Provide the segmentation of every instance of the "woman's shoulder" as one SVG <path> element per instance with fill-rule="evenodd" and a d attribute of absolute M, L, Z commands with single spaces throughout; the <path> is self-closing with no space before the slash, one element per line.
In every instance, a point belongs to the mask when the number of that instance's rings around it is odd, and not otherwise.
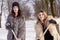
<path fill-rule="evenodd" d="M 58 23 L 53 19 L 51 19 L 50 18 L 49 23 L 56 24 Z"/>
<path fill-rule="evenodd" d="M 47 16 L 49 17 L 47 18 L 49 22 L 50 23 L 57 24 L 57 23 L 53 18 L 53 16 L 49 15 L 51 16 Z"/>

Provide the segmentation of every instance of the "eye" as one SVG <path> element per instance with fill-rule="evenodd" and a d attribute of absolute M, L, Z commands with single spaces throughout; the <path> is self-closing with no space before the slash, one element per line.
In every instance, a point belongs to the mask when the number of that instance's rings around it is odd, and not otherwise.
<path fill-rule="evenodd" d="M 42 16 L 42 14 L 39 14 L 39 16 Z"/>

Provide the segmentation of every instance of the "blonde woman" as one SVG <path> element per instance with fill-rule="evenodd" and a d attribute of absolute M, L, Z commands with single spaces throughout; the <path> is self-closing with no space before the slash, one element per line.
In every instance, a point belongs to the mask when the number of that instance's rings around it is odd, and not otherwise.
<path fill-rule="evenodd" d="M 55 20 L 51 19 L 49 19 L 47 14 L 45 13 L 47 12 L 41 11 L 37 14 L 37 22 L 35 27 L 36 33 L 36 39 L 39 40 L 57 40 L 58 36 L 57 38 L 58 34 L 56 27 L 56 23 L 57 24 Z M 45 34 L 46 35 L 43 35 L 45 31 L 47 29 L 48 27 L 48 29 Z"/>

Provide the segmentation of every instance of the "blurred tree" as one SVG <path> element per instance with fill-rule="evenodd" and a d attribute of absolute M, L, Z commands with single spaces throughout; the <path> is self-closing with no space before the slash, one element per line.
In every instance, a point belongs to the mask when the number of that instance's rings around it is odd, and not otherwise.
<path fill-rule="evenodd" d="M 57 16 L 56 15 L 55 3 L 53 2 L 56 0 L 36 0 L 35 2 L 36 4 L 35 9 L 37 12 L 41 10 L 42 9 L 48 13 L 48 14 L 52 14 L 53 17 Z"/>
<path fill-rule="evenodd" d="M 55 17 L 57 15 L 54 13 L 53 2 L 55 0 L 49 0 L 50 2 L 51 12 L 53 17 Z"/>
<path fill-rule="evenodd" d="M 42 9 L 42 5 L 41 7 L 42 3 L 41 5 L 41 0 L 35 0 L 35 7 L 34 5 L 35 11 L 35 16 L 36 16 L 38 12 Z"/>
<path fill-rule="evenodd" d="M 1 1 L 2 5 L 1 3 L 1 8 L 0 19 L 0 29 L 1 27 L 1 22 L 2 10 L 3 4 L 3 0 Z"/>
<path fill-rule="evenodd" d="M 48 0 L 45 0 L 46 10 L 48 14 Z"/>
<path fill-rule="evenodd" d="M 60 13 L 59 11 L 60 9 L 60 5 L 56 5 L 58 4 L 56 2 L 58 1 L 60 4 L 60 1 L 58 0 L 57 1 L 55 0 L 35 0 L 35 5 L 34 6 L 35 10 L 35 14 L 37 14 L 41 9 L 45 11 L 49 14 L 51 14 L 54 18 L 57 14 L 57 17 Z M 26 13 L 25 16 L 28 14 L 30 15 L 29 12 L 30 10 L 27 11 L 28 7 L 27 10 L 25 5 L 31 0 L 24 0 L 26 1 L 22 0 L 8 0 L 8 1 L 9 13 L 11 11 L 11 7 L 13 2 L 15 1 L 19 2 L 21 7 L 20 7 L 24 14 L 25 13 Z"/>
<path fill-rule="evenodd" d="M 8 6 L 9 13 L 10 13 L 12 8 L 12 4 L 14 0 L 7 0 Z"/>
<path fill-rule="evenodd" d="M 54 7 L 56 8 L 54 8 L 57 16 L 60 17 L 60 0 L 55 0 L 54 4 L 55 6 Z"/>

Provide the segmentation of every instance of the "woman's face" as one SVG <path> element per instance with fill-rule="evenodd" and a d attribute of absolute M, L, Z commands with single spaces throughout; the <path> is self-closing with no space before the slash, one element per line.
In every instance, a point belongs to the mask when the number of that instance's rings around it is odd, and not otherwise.
<path fill-rule="evenodd" d="M 45 18 L 43 13 L 41 11 L 38 15 L 38 17 L 42 22 L 44 19 Z"/>
<path fill-rule="evenodd" d="M 18 13 L 18 7 L 16 6 L 14 6 L 13 9 L 14 12 L 17 13 Z"/>

